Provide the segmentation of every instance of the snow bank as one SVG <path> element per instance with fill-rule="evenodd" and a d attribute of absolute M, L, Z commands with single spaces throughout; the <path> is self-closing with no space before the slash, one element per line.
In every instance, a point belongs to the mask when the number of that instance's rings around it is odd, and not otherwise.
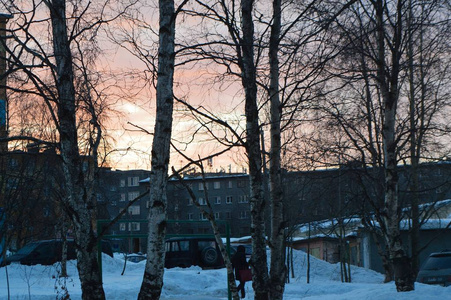
<path fill-rule="evenodd" d="M 306 284 L 306 277 L 307 255 L 301 251 L 295 251 L 294 256 L 295 265 L 294 269 L 295 277 L 290 279 L 290 283 L 286 285 L 284 299 L 289 300 L 307 299 L 336 300 L 342 299 L 357 300 L 366 299 L 373 300 L 438 300 L 451 299 L 451 288 L 416 284 L 416 290 L 408 293 L 397 293 L 393 283 L 383 284 L 383 275 L 370 270 L 351 266 L 352 283 L 340 283 L 340 269 L 338 264 L 331 264 L 311 257 L 310 284 Z M 9 275 L 11 300 L 27 299 L 38 300 L 45 300 L 56 299 L 57 295 L 61 295 L 67 290 L 72 300 L 81 299 L 81 293 L 75 261 L 69 261 L 68 266 L 68 279 L 59 278 L 59 263 L 52 266 L 24 266 L 16 264 L 11 265 L 6 268 L 0 268 L 0 300 L 8 299 L 6 275 L 6 269 Z M 201 300 L 227 299 L 226 269 L 210 270 L 202 270 L 198 266 L 184 269 L 178 268 L 165 270 L 164 286 L 161 299 L 166 300 L 184 299 Z M 108 300 L 133 300 L 137 298 L 144 270 L 145 262 L 135 263 L 128 262 L 124 274 L 121 275 L 124 265 L 123 257 L 119 255 L 114 258 L 103 255 L 103 277 L 105 293 Z M 247 283 L 246 287 L 248 299 L 253 299 L 253 294 L 251 284 Z"/>

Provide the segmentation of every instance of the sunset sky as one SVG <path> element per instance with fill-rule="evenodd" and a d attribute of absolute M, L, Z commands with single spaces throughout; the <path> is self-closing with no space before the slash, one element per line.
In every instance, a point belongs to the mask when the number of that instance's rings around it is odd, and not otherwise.
<path fill-rule="evenodd" d="M 96 33 L 97 45 L 100 49 L 97 54 L 95 65 L 101 75 L 99 90 L 106 96 L 111 113 L 107 111 L 107 117 L 104 121 L 107 136 L 111 137 L 111 149 L 107 157 L 109 166 L 116 169 L 150 169 L 150 156 L 152 144 L 152 134 L 154 127 L 155 105 L 154 71 L 145 61 L 147 57 L 137 58 L 136 51 L 128 41 L 132 38 L 150 55 L 157 53 L 158 39 L 156 34 L 158 26 L 157 3 L 152 3 L 132 13 L 146 19 L 140 22 L 120 19 L 103 27 Z M 201 107 L 204 111 L 224 120 L 242 136 L 245 124 L 242 88 L 239 78 L 231 76 L 222 76 L 226 70 L 209 61 L 176 66 L 174 82 L 174 95 L 197 108 Z M 196 160 L 222 150 L 224 146 L 215 141 L 183 105 L 176 103 L 173 120 L 173 144 L 185 155 Z M 242 172 L 247 168 L 242 147 L 231 151 L 213 159 L 208 171 Z M 34 33 L 40 40 L 44 49 L 51 45 L 48 23 L 40 21 L 48 18 L 47 8 L 41 2 L 35 18 L 37 22 L 33 24 Z M 184 18 L 177 24 L 176 35 L 176 42 L 190 39 L 194 31 L 205 25 L 189 18 Z M 188 161 L 172 149 L 171 165 L 181 169 Z M 234 136 L 217 125 L 209 124 L 209 128 L 220 136 L 230 138 Z M 99 11 L 93 6 L 101 4 L 92 3 L 87 16 L 95 21 Z M 24 21 L 16 14 L 7 25 L 17 29 L 17 24 Z M 11 122 L 10 130 L 20 132 L 20 123 Z M 213 29 L 227 36 L 227 31 L 217 26 Z M 29 117 L 30 127 L 33 119 Z M 69 20 L 69 28 L 73 25 Z M 10 106 L 15 105 L 12 100 Z M 50 127 L 49 131 L 55 130 Z"/>
<path fill-rule="evenodd" d="M 153 133 L 155 109 L 155 91 L 151 86 L 143 90 L 133 99 L 121 99 L 115 107 L 122 115 L 114 118 L 108 122 L 109 133 L 116 142 L 114 147 L 121 151 L 111 154 L 110 161 L 112 167 L 119 169 L 150 169 L 150 155 L 153 137 L 139 128 Z M 237 128 L 237 132 L 243 132 L 245 125 L 245 121 L 240 82 L 229 83 L 220 90 L 208 83 L 212 76 L 211 70 L 197 70 L 176 68 L 175 74 L 175 95 L 196 107 L 201 106 L 227 122 Z M 186 108 L 179 103 L 175 103 L 173 122 L 173 143 L 186 155 L 194 159 L 207 156 L 217 151 L 220 146 L 204 134 L 199 134 L 192 140 L 193 132 L 199 129 L 199 123 L 193 120 Z M 245 164 L 242 149 L 237 149 L 213 159 L 213 164 L 209 171 L 218 171 L 222 170 L 236 172 L 242 172 L 243 168 L 247 168 Z M 108 64 L 123 69 L 132 68 L 137 70 L 136 76 L 143 74 L 146 67 L 142 62 L 131 54 L 120 48 L 116 47 L 113 51 L 114 55 L 108 55 Z M 171 165 L 177 168 L 182 167 L 188 162 L 172 148 Z M 189 141 L 189 145 L 184 143 Z"/>

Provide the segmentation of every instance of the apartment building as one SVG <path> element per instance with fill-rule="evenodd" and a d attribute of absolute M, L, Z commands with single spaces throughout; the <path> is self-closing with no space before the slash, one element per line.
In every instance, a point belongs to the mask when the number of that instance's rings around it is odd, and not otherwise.
<path fill-rule="evenodd" d="M 198 174 L 186 175 L 183 178 L 184 185 L 178 179 L 170 179 L 168 186 L 168 217 L 173 220 L 186 220 L 191 222 L 184 225 L 184 234 L 200 234 L 211 233 L 211 227 L 205 216 L 194 203 L 185 185 L 189 187 L 193 192 L 197 201 L 201 207 L 207 208 L 207 201 L 210 202 L 215 218 L 223 231 L 226 223 L 230 225 L 230 234 L 234 237 L 250 235 L 250 205 L 249 201 L 250 189 L 249 176 L 246 174 L 234 173 L 208 173 L 204 179 Z"/>
<path fill-rule="evenodd" d="M 213 208 L 214 214 L 222 233 L 226 235 L 226 226 L 229 226 L 231 236 L 239 236 L 250 235 L 249 176 L 245 174 L 209 173 L 204 180 L 198 175 L 185 175 L 183 179 L 184 184 L 175 179 L 170 179 L 168 183 L 168 202 L 167 211 L 169 220 L 167 233 L 171 235 L 196 234 L 212 234 L 212 229 L 206 217 L 194 203 L 196 201 L 203 207 L 207 207 L 207 198 Z M 125 171 L 102 168 L 99 174 L 99 184 L 97 192 L 99 219 L 113 219 L 133 200 L 146 192 L 149 188 L 149 172 L 145 170 L 133 170 Z M 129 241 L 115 246 L 123 249 L 117 249 L 129 252 L 142 252 L 145 247 L 146 240 L 143 236 L 147 231 L 147 223 L 142 221 L 147 219 L 150 196 L 147 195 L 129 207 L 119 223 L 113 226 L 109 234 Z M 185 185 L 192 189 L 195 196 L 195 200 L 191 198 Z"/>

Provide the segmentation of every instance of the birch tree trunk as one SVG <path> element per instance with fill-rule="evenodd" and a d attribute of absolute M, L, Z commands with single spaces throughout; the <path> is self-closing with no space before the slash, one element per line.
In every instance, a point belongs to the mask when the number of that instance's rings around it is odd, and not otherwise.
<path fill-rule="evenodd" d="M 62 242 L 62 247 L 61 252 L 62 250 L 61 268 L 61 272 L 60 276 L 63 277 L 68 277 L 67 270 L 67 255 L 68 253 L 67 236 L 68 227 L 67 229 L 67 223 L 64 219 L 62 226 L 61 234 Z"/>
<path fill-rule="evenodd" d="M 156 92 L 157 96 L 156 120 L 152 148 L 152 154 L 150 180 L 151 184 L 150 205 L 148 216 L 148 229 L 147 260 L 143 280 L 138 298 L 142 300 L 153 299 L 159 299 L 163 285 L 165 254 L 164 244 L 165 240 L 166 226 L 167 197 L 166 192 L 170 145 L 172 126 L 173 100 L 173 82 L 175 53 L 174 52 L 175 24 L 174 0 L 159 0 L 159 7 L 160 11 L 159 32 L 158 75 Z"/>
<path fill-rule="evenodd" d="M 253 253 L 251 260 L 251 265 L 253 269 L 253 287 L 256 300 L 267 300 L 269 296 L 269 282 L 266 249 L 265 228 L 264 221 L 265 203 L 263 189 L 262 162 L 260 144 L 260 133 L 258 120 L 256 72 L 254 61 L 254 49 L 253 45 L 254 33 L 254 27 L 252 18 L 253 0 L 241 0 L 242 24 L 243 37 L 242 40 L 242 82 L 245 92 L 246 138 L 246 148 L 249 165 L 249 171 L 251 186 L 251 229 Z"/>
<path fill-rule="evenodd" d="M 419 235 L 420 229 L 419 216 L 419 197 L 418 193 L 419 187 L 418 168 L 419 160 L 419 156 L 417 152 L 421 148 L 421 144 L 418 144 L 417 135 L 416 121 L 415 117 L 416 113 L 416 101 L 414 75 L 415 69 L 414 65 L 413 34 L 414 31 L 412 23 L 414 19 L 412 5 L 413 5 L 412 0 L 408 1 L 409 8 L 407 28 L 408 30 L 408 45 L 407 52 L 408 60 L 409 92 L 409 114 L 410 136 L 410 149 L 411 171 L 411 183 L 408 190 L 411 192 L 411 214 L 412 226 L 410 235 L 411 247 L 411 252 L 412 272 L 416 275 L 419 269 Z"/>
<path fill-rule="evenodd" d="M 391 67 L 388 72 L 387 68 L 385 48 L 385 43 L 384 4 L 384 0 L 378 0 L 375 2 L 377 33 L 377 77 L 378 83 L 381 93 L 384 111 L 383 138 L 385 173 L 385 203 L 383 219 L 386 227 L 386 242 L 389 248 L 390 260 L 392 261 L 396 286 L 398 291 L 409 291 L 414 289 L 414 279 L 411 272 L 410 261 L 403 248 L 399 226 L 400 218 L 400 209 L 398 201 L 397 145 L 397 141 L 395 136 L 396 116 L 396 112 L 399 94 L 399 75 L 400 71 L 402 19 L 401 20 L 402 8 L 402 2 L 398 1 L 397 12 L 397 19 L 394 28 L 391 48 Z"/>
<path fill-rule="evenodd" d="M 93 179 L 92 171 L 87 177 L 83 171 L 81 158 L 79 153 L 76 123 L 76 102 L 72 64 L 72 58 L 67 30 L 66 17 L 66 0 L 53 0 L 46 3 L 50 11 L 53 39 L 53 43 L 56 66 L 56 83 L 59 97 L 57 105 L 58 113 L 61 157 L 65 181 L 66 195 L 65 203 L 74 228 L 77 254 L 77 267 L 81 283 L 82 293 L 82 299 L 105 299 L 97 256 L 97 239 L 95 234 L 94 223 L 96 215 L 94 199 L 92 195 Z M 84 162 L 89 164 L 88 170 L 94 170 L 95 158 Z"/>
<path fill-rule="evenodd" d="M 283 299 L 284 288 L 285 286 L 286 270 L 284 262 L 284 233 L 283 210 L 283 193 L 281 175 L 281 162 L 280 158 L 281 152 L 281 107 L 279 95 L 279 61 L 278 57 L 280 30 L 281 24 L 281 0 L 273 0 L 273 23 L 271 27 L 271 31 L 269 49 L 270 77 L 269 98 L 270 96 L 270 111 L 271 125 L 270 130 L 271 138 L 270 161 L 270 188 L 271 210 L 271 243 L 270 247 L 271 251 L 270 283 L 270 299 L 274 300 Z"/>

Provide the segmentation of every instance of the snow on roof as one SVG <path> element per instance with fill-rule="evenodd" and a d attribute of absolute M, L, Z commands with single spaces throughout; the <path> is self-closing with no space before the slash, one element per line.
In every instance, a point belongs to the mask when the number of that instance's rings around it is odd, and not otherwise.
<path fill-rule="evenodd" d="M 421 225 L 421 229 L 423 230 L 444 229 L 448 229 L 450 226 L 451 222 L 451 218 L 447 218 L 443 219 L 431 219 L 427 220 L 424 224 Z M 408 220 L 402 220 L 400 223 L 400 229 L 403 230 L 409 230 L 411 227 L 411 221 L 410 219 Z"/>
<path fill-rule="evenodd" d="M 205 175 L 205 179 L 213 179 L 230 178 L 245 177 L 249 177 L 249 175 L 245 173 L 210 173 Z M 202 180 L 203 178 L 202 176 L 198 174 L 194 175 L 188 175 L 190 174 L 183 176 L 183 179 L 188 180 Z"/>
<path fill-rule="evenodd" d="M 437 209 L 438 209 L 442 208 L 451 204 L 451 199 L 447 199 L 443 200 L 439 200 L 441 201 L 427 203 L 421 204 L 419 206 L 420 209 L 427 209 L 433 207 Z M 403 211 L 410 211 L 411 207 L 405 207 L 407 208 L 403 208 Z"/>
<path fill-rule="evenodd" d="M 337 218 L 330 219 L 312 222 L 305 224 L 300 224 L 297 229 L 299 235 L 298 239 L 305 239 L 309 230 L 311 231 L 310 238 L 321 237 L 333 237 L 337 236 L 338 220 Z M 421 226 L 421 230 L 447 229 L 451 229 L 451 213 L 446 218 L 431 218 L 425 221 Z M 352 216 L 342 218 L 345 230 L 345 236 L 355 236 L 359 228 L 363 228 L 364 226 L 361 221 L 361 217 Z M 440 209 L 445 207 L 451 205 L 451 199 L 447 199 L 433 203 L 427 203 L 420 205 L 420 209 L 426 209 L 432 207 L 436 209 Z M 400 223 L 400 230 L 408 230 L 412 227 L 412 223 L 411 219 L 403 219 Z M 375 227 L 379 227 L 379 223 L 375 221 L 371 222 Z"/>
<path fill-rule="evenodd" d="M 207 180 L 212 179 L 235 178 L 244 177 L 248 177 L 249 175 L 245 173 L 210 173 L 205 176 L 206 181 Z M 201 180 L 204 178 L 200 175 L 186 175 L 182 178 L 185 180 Z M 150 181 L 150 177 L 144 179 L 139 181 L 139 183 L 149 183 Z M 168 180 L 173 181 L 178 180 L 177 178 L 173 177 L 172 177 Z"/>

